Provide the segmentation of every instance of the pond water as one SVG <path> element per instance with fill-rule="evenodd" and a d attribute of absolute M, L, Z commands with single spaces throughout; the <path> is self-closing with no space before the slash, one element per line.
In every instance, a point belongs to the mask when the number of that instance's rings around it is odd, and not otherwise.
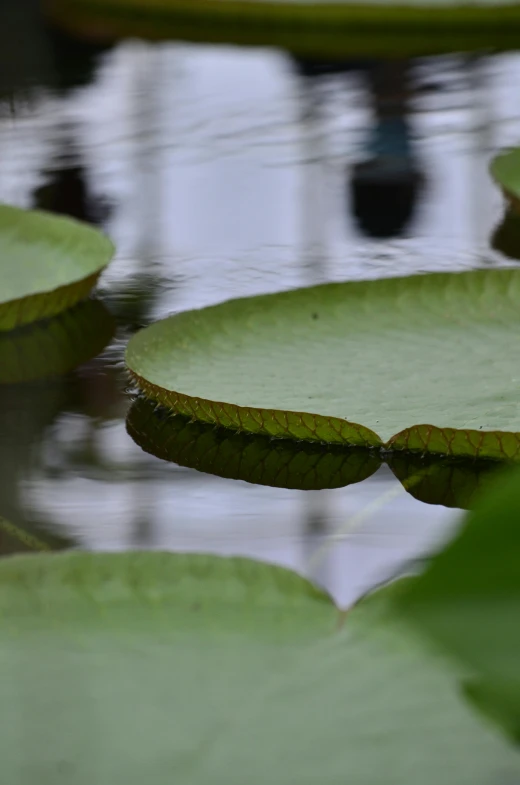
<path fill-rule="evenodd" d="M 277 488 L 219 476 L 162 460 L 142 450 L 127 433 L 125 420 L 131 397 L 122 357 L 125 343 L 135 329 L 167 314 L 227 299 L 327 281 L 512 264 L 499 250 L 503 202 L 486 169 L 494 151 L 520 140 L 520 102 L 516 95 L 520 72 L 520 55 L 438 57 L 408 62 L 387 81 L 388 63 L 346 63 L 340 71 L 299 62 L 283 51 L 174 43 L 156 46 L 129 40 L 93 57 L 81 51 L 53 63 L 52 79 L 30 79 L 0 107 L 0 200 L 24 207 L 37 205 L 70 213 L 97 223 L 112 237 L 118 249 L 115 260 L 101 280 L 98 294 L 118 321 L 115 337 L 102 353 L 65 378 L 43 384 L 1 386 L 0 435 L 0 553 L 46 548 L 194 550 L 241 554 L 290 566 L 320 581 L 345 605 L 432 548 L 452 530 L 461 511 L 413 498 L 385 464 L 363 482 L 319 491 Z M 375 172 L 367 163 L 379 151 L 390 152 L 391 166 Z M 389 120 L 383 108 L 399 107 Z"/>

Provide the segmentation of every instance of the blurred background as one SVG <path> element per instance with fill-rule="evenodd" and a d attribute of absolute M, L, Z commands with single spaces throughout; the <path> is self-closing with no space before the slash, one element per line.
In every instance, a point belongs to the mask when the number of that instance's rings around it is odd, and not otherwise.
<path fill-rule="evenodd" d="M 520 230 L 504 222 L 503 200 L 487 171 L 493 153 L 520 140 L 520 53 L 456 53 L 439 56 L 383 59 L 370 56 L 342 60 L 302 56 L 283 49 L 175 41 L 151 43 L 132 38 L 115 42 L 69 35 L 45 18 L 37 0 L 2 0 L 0 7 L 0 202 L 68 214 L 97 225 L 113 239 L 118 254 L 100 281 L 98 295 L 117 321 L 114 337 L 102 352 L 67 376 L 37 383 L 0 385 L 0 553 L 64 547 L 110 550 L 143 548 L 244 554 L 293 567 L 323 583 L 345 605 L 444 539 L 459 516 L 456 498 L 446 506 L 446 493 L 424 503 L 408 493 L 385 465 L 362 482 L 334 489 L 304 490 L 271 487 L 217 476 L 164 461 L 143 451 L 128 434 L 124 423 L 133 394 L 123 364 L 124 347 L 132 332 L 163 316 L 231 298 L 332 281 L 515 264 L 520 255 Z"/>

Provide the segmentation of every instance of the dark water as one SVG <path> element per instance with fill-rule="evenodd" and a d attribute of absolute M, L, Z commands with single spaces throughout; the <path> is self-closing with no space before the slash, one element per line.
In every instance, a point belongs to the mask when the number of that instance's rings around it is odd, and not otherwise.
<path fill-rule="evenodd" d="M 82 217 L 100 225 L 115 241 L 118 255 L 102 279 L 98 295 L 115 318 L 117 330 L 106 349 L 71 373 L 49 382 L 1 384 L 0 457 L 0 552 L 66 547 L 109 550 L 143 548 L 239 553 L 291 566 L 320 580 L 344 603 L 443 539 L 461 515 L 453 506 L 479 484 L 479 474 L 450 468 L 443 488 L 424 488 L 418 495 L 437 505 L 416 500 L 385 463 L 365 480 L 347 486 L 305 490 L 270 486 L 284 483 L 281 464 L 263 476 L 233 469 L 234 442 L 226 444 L 220 464 L 207 460 L 208 450 L 169 463 L 142 450 L 127 433 L 125 422 L 130 399 L 122 358 L 124 345 L 135 329 L 167 314 L 235 297 L 328 281 L 512 263 L 494 245 L 515 253 L 515 235 L 502 228 L 503 202 L 486 169 L 493 152 L 520 139 L 519 55 L 432 58 L 408 63 L 388 81 L 386 64 L 349 63 L 341 73 L 311 74 L 315 70 L 280 51 L 175 43 L 153 46 L 132 40 L 100 53 L 66 47 L 35 30 L 34 63 L 15 63 L 0 111 L 0 200 L 24 207 L 37 205 Z M 382 172 L 365 163 L 382 146 L 390 146 L 395 164 Z M 306 487 L 341 486 L 341 466 L 334 479 L 325 466 Z M 386 100 L 399 106 L 392 123 L 380 121 Z M 64 335 L 77 328 L 88 344 L 90 329 L 63 326 Z M 290 464 L 292 457 L 276 455 L 268 459 Z M 307 467 L 324 456 L 303 456 Z M 393 466 L 401 479 L 410 469 Z"/>

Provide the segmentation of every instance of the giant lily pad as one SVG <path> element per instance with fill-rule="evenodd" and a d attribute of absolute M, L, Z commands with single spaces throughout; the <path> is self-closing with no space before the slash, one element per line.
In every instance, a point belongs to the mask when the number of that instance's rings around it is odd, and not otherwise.
<path fill-rule="evenodd" d="M 311 782 L 359 785 L 398 782 L 404 785 L 487 785 L 520 775 L 520 761 L 507 744 L 473 713 L 458 693 L 456 674 L 403 625 L 392 620 L 387 608 L 399 587 L 383 590 L 360 603 L 345 619 L 325 594 L 286 570 L 241 559 L 150 553 L 128 554 L 74 554 L 13 557 L 0 562 L 0 740 L 3 778 L 10 783 L 48 782 L 71 785 L 96 782 L 117 785 L 158 785 L 175 780 L 188 785 L 288 784 Z"/>
<path fill-rule="evenodd" d="M 11 384 L 49 378 L 67 373 L 98 354 L 104 349 L 113 336 L 115 328 L 114 319 L 101 302 L 89 299 L 50 319 L 42 321 L 0 334 L 0 384 Z"/>
<path fill-rule="evenodd" d="M 279 46 L 304 54 L 322 56 L 329 58 L 355 54 L 384 55 L 420 55 L 464 50 L 517 47 L 520 27 L 520 5 L 514 0 L 485 0 L 469 3 L 452 1 L 414 0 L 393 3 L 376 0 L 352 2 L 340 0 L 45 0 L 50 19 L 74 34 L 99 38 L 134 36 L 155 40 L 176 39 Z"/>
<path fill-rule="evenodd" d="M 54 315 L 70 307 L 87 296 L 95 284 L 101 272 L 111 259 L 114 250 L 110 240 L 94 228 L 71 219 L 38 211 L 27 211 L 5 205 L 0 205 L 0 260 L 2 279 L 2 288 L 0 294 L 0 330 L 7 330 Z"/>
<path fill-rule="evenodd" d="M 320 286 L 272 295 L 236 300 L 201 310 L 178 314 L 156 323 L 131 337 L 125 357 L 134 379 L 147 396 L 190 418 L 242 431 L 280 437 L 349 445 L 496 459 L 520 458 L 520 378 L 515 371 L 520 362 L 520 270 L 482 270 L 456 274 L 436 274 Z"/>
<path fill-rule="evenodd" d="M 333 489 L 360 482 L 370 477 L 385 461 L 407 491 L 416 498 L 427 503 L 459 508 L 469 508 L 475 495 L 501 464 L 496 461 L 444 458 L 397 452 L 384 455 L 372 450 L 284 439 L 241 433 L 189 420 L 139 396 L 130 407 L 126 422 L 128 433 L 143 450 L 161 459 L 216 476 L 274 487 L 304 490 Z"/>

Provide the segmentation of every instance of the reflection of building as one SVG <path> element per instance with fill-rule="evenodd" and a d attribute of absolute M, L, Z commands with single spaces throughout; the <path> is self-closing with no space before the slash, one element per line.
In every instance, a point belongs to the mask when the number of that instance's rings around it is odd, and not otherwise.
<path fill-rule="evenodd" d="M 10 201 L 28 205 L 31 190 L 43 185 L 44 172 L 60 164 L 63 155 L 84 167 L 84 181 L 96 205 L 102 196 L 115 206 L 108 225 L 126 262 L 151 253 L 170 280 L 176 277 L 176 290 L 164 293 L 160 311 L 183 308 L 236 294 L 272 290 L 308 281 L 308 266 L 300 268 L 300 249 L 316 248 L 323 260 L 320 275 L 329 279 L 363 275 L 379 254 L 390 255 L 393 272 L 466 264 L 478 245 L 481 253 L 502 199 L 487 180 L 486 140 L 481 135 L 486 94 L 493 97 L 493 144 L 508 144 L 520 135 L 520 124 L 509 93 L 518 61 L 511 55 L 481 63 L 479 88 L 466 62 L 454 59 L 415 64 L 410 120 L 416 154 L 429 180 L 409 235 L 390 247 L 364 239 L 352 218 L 354 207 L 345 206 L 345 178 L 362 156 L 371 117 L 366 81 L 357 71 L 327 76 L 303 89 L 285 55 L 272 51 L 216 48 L 178 44 L 154 48 L 134 42 L 122 45 L 104 60 L 93 87 L 70 92 L 65 100 L 44 93 L 14 121 L 6 117 L 0 126 L 0 139 L 5 153 L 0 171 L 0 195 Z M 435 79 L 436 93 L 423 91 Z"/>
<path fill-rule="evenodd" d="M 501 195 L 486 181 L 486 120 L 477 96 L 494 96 L 493 144 L 500 146 L 520 137 L 520 120 L 512 97 L 520 58 L 511 55 L 488 60 L 481 65 L 488 86 L 469 84 L 467 64 L 457 59 L 416 64 L 410 125 L 428 183 L 409 236 L 388 245 L 365 238 L 345 207 L 345 174 L 356 164 L 372 118 L 366 84 L 356 71 L 303 85 L 283 52 L 171 44 L 157 48 L 133 42 L 121 45 L 102 62 L 92 85 L 77 90 L 36 92 L 31 105 L 19 104 L 15 116 L 5 111 L 0 118 L 0 198 L 26 206 L 45 183 L 45 172 L 59 168 L 62 180 L 82 170 L 78 202 L 106 198 L 114 210 L 100 219 L 118 243 L 118 258 L 103 280 L 114 302 L 124 289 L 130 301 L 137 275 L 148 276 L 146 309 L 119 308 L 123 320 L 145 321 L 175 310 L 192 308 L 229 297 L 276 290 L 322 280 L 462 267 L 477 262 L 500 207 Z M 393 485 L 386 474 L 369 484 L 318 494 L 311 503 L 300 492 L 265 489 L 164 467 L 136 451 L 123 432 L 124 398 L 114 393 L 117 370 L 112 352 L 110 371 L 95 363 L 81 378 L 82 400 L 59 415 L 44 439 L 41 463 L 23 487 L 28 502 L 84 546 L 114 548 L 146 543 L 153 547 L 177 547 L 242 552 L 303 567 L 303 530 L 306 521 L 323 521 L 327 534 L 341 528 L 376 496 Z M 403 493 L 376 512 L 367 533 L 336 548 L 328 563 L 339 585 L 343 575 L 351 587 L 363 583 L 362 567 L 380 576 L 390 549 L 403 555 L 418 517 L 416 503 Z M 431 508 L 419 518 L 433 523 L 444 517 L 443 509 Z M 435 77 L 439 89 L 430 94 L 422 89 Z"/>

